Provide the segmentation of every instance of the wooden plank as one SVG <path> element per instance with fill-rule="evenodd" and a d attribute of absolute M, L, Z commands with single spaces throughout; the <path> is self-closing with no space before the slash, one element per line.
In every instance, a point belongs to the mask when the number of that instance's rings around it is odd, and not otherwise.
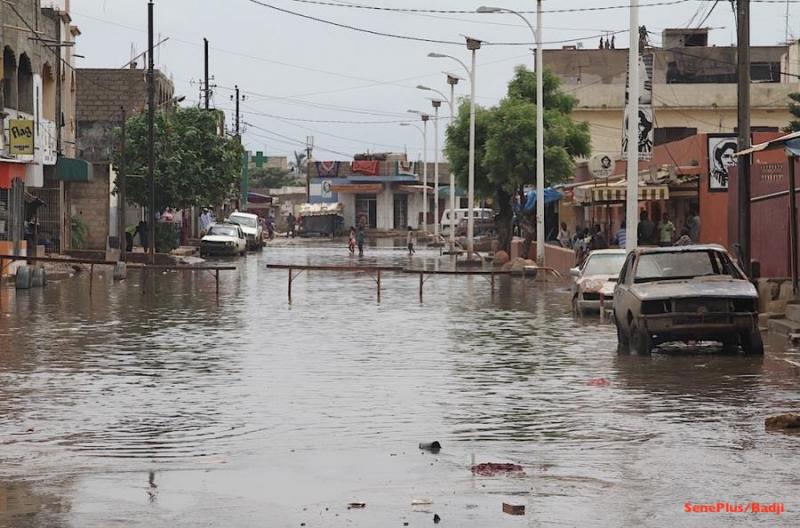
<path fill-rule="evenodd" d="M 402 266 L 345 266 L 323 265 L 309 265 L 287 264 L 267 264 L 265 268 L 272 269 L 292 269 L 318 271 L 361 271 L 366 272 L 387 271 L 403 271 Z"/>

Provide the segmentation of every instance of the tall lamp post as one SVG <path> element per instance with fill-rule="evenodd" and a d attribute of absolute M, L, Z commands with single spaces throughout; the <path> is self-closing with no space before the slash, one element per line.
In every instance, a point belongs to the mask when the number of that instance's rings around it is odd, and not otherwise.
<path fill-rule="evenodd" d="M 448 103 L 450 114 L 449 122 L 452 123 L 454 112 L 454 84 L 458 82 L 459 78 L 454 76 L 455 83 L 451 84 L 451 95 L 449 99 L 439 90 L 422 85 L 418 85 L 417 89 L 434 92 L 440 96 L 443 100 L 431 99 L 436 112 L 436 119 L 435 123 L 437 142 L 436 149 L 435 177 L 436 199 L 436 222 L 435 226 L 436 230 L 436 239 L 439 240 L 439 233 L 438 229 L 439 225 L 438 194 L 439 190 L 438 175 L 438 156 L 439 152 L 438 141 L 439 136 L 438 125 L 438 109 L 442 101 Z M 450 214 L 449 216 L 450 234 L 449 248 L 452 255 L 455 245 L 455 239 L 454 214 L 455 204 L 454 175 L 450 165 Z M 448 74 L 448 83 L 451 76 Z"/>
<path fill-rule="evenodd" d="M 467 259 L 471 258 L 474 253 L 474 184 L 475 162 L 475 95 L 476 73 L 476 52 L 481 46 L 481 41 L 470 37 L 465 37 L 467 48 L 471 53 L 471 68 L 459 59 L 452 56 L 438 53 L 429 53 L 428 56 L 434 58 L 449 58 L 459 63 L 465 70 L 468 74 L 470 81 L 470 116 L 469 149 L 468 194 L 467 250 Z"/>
<path fill-rule="evenodd" d="M 545 264 L 545 240 L 544 187 L 544 132 L 543 117 L 544 113 L 543 102 L 543 63 L 542 38 L 542 0 L 537 0 L 537 25 L 536 30 L 522 13 L 506 8 L 482 6 L 477 9 L 477 13 L 509 13 L 521 18 L 530 29 L 536 43 L 536 48 L 534 68 L 536 75 L 536 86 L 537 90 L 536 105 L 536 205 L 537 262 L 540 266 Z"/>
<path fill-rule="evenodd" d="M 423 136 L 423 219 L 422 226 L 423 232 L 427 233 L 427 216 L 428 212 L 427 185 L 427 123 L 430 117 L 430 115 L 420 111 L 414 110 L 408 110 L 409 113 L 420 115 L 423 123 L 423 130 L 422 128 Z"/>

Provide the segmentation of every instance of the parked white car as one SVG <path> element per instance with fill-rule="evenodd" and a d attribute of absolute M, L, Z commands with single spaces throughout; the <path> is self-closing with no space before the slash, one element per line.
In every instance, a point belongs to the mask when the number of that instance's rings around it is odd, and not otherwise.
<path fill-rule="evenodd" d="M 626 258 L 626 251 L 622 249 L 593 250 L 587 257 L 581 267 L 572 268 L 569 273 L 572 277 L 571 295 L 573 310 L 581 314 L 591 310 L 596 311 L 600 309 L 602 295 L 605 308 L 611 309 L 613 302 L 614 289 L 618 277 Z"/>
<path fill-rule="evenodd" d="M 254 214 L 237 211 L 231 214 L 228 220 L 233 223 L 240 225 L 247 239 L 247 250 L 253 250 L 260 249 L 264 247 L 263 234 L 263 229 L 258 216 Z"/>
<path fill-rule="evenodd" d="M 473 208 L 473 217 L 477 220 L 492 220 L 494 217 L 492 209 L 486 208 Z M 452 210 L 455 225 L 457 230 L 461 221 L 468 219 L 468 208 L 460 208 Z M 451 209 L 445 209 L 442 216 L 440 224 L 443 233 L 449 233 L 450 225 Z"/>
<path fill-rule="evenodd" d="M 200 252 L 201 257 L 212 255 L 245 255 L 247 250 L 247 244 L 245 235 L 242 229 L 238 224 L 225 222 L 212 224 L 208 229 L 206 235 L 201 239 Z"/>

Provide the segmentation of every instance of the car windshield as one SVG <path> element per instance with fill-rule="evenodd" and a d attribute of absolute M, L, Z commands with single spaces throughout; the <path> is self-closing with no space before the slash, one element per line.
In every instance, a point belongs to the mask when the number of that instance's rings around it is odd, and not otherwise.
<path fill-rule="evenodd" d="M 618 276 L 627 256 L 622 254 L 596 254 L 590 255 L 584 268 L 583 275 L 595 275 Z"/>
<path fill-rule="evenodd" d="M 257 227 L 257 222 L 255 218 L 235 215 L 231 215 L 229 220 L 242 226 L 254 228 Z"/>
<path fill-rule="evenodd" d="M 741 278 L 726 256 L 719 252 L 713 251 L 687 251 L 644 254 L 640 256 L 635 275 L 635 282 L 641 282 L 717 275 L 722 276 L 731 276 L 735 278 Z"/>
<path fill-rule="evenodd" d="M 212 226 L 208 231 L 207 235 L 214 236 L 227 236 L 231 237 L 238 238 L 238 231 L 236 227 L 232 226 Z"/>

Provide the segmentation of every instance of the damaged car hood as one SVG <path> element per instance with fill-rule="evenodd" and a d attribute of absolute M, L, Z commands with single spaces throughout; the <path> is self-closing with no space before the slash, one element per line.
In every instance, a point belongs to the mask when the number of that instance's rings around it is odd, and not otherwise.
<path fill-rule="evenodd" d="M 726 277 L 698 277 L 700 278 L 687 279 L 654 281 L 636 284 L 631 287 L 631 292 L 642 300 L 652 300 L 676 298 L 701 297 L 732 298 L 757 298 L 757 292 L 754 286 L 748 281 Z"/>

